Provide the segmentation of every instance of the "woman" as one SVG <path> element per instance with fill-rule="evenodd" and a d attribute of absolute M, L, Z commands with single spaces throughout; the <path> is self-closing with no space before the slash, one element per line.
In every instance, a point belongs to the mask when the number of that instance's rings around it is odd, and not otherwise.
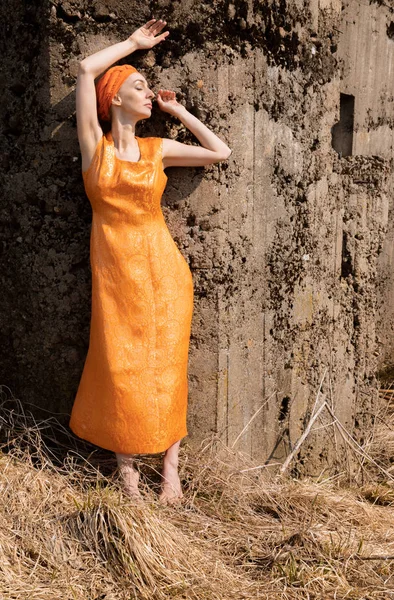
<path fill-rule="evenodd" d="M 137 50 L 148 49 L 165 40 L 169 32 L 160 33 L 166 25 L 166 21 L 151 19 L 126 40 L 104 49 L 81 61 L 78 75 L 76 96 L 78 137 L 82 156 L 83 181 L 93 212 L 90 246 L 92 278 L 92 308 L 89 348 L 70 419 L 70 427 L 79 437 L 115 452 L 124 489 L 131 497 L 141 497 L 138 487 L 139 474 L 134 463 L 133 455 L 164 452 L 160 502 L 177 503 L 183 496 L 178 471 L 178 452 L 181 439 L 186 435 L 187 381 L 187 363 L 193 304 L 193 282 L 189 267 L 173 240 L 165 223 L 160 203 L 167 179 L 163 169 L 172 166 L 203 166 L 227 159 L 232 152 L 227 145 L 175 100 L 175 92 L 159 89 L 156 100 L 161 110 L 179 118 L 200 142 L 200 146 L 187 145 L 167 138 L 149 137 L 141 138 L 135 135 L 136 123 L 151 116 L 153 93 L 143 75 L 130 65 L 115 66 L 107 70 L 96 84 L 94 80 L 115 62 Z M 111 130 L 104 135 L 99 121 L 111 121 Z"/>

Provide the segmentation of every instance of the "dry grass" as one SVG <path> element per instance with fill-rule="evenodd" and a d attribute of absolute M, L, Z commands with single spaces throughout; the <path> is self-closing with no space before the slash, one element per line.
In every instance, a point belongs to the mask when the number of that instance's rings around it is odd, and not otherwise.
<path fill-rule="evenodd" d="M 180 507 L 164 507 L 157 502 L 158 457 L 141 458 L 140 465 L 143 474 L 145 502 L 137 506 L 121 494 L 115 472 L 115 460 L 107 453 L 89 453 L 89 447 L 78 448 L 73 438 L 52 419 L 36 424 L 29 414 L 23 414 L 17 401 L 3 401 L 1 413 L 2 432 L 6 437 L 0 457 L 0 599 L 154 600 L 195 598 L 199 600 L 282 599 L 394 599 L 394 488 L 372 464 L 368 483 L 361 486 L 349 485 L 349 474 L 343 474 L 325 481 L 297 481 L 267 474 L 267 469 L 253 469 L 245 457 L 223 446 L 213 437 L 195 453 L 184 445 L 181 450 L 181 476 L 185 492 L 185 503 Z M 368 454 L 390 471 L 394 447 L 392 410 L 388 410 L 368 444 Z"/>

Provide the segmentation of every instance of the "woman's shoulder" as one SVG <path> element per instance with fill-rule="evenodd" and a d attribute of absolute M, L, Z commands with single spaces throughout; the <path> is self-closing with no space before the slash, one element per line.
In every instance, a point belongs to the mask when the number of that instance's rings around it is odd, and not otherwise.
<path fill-rule="evenodd" d="M 142 138 L 145 151 L 153 158 L 161 157 L 162 149 L 163 138 L 154 136 L 148 136 L 137 139 L 141 140 Z"/>

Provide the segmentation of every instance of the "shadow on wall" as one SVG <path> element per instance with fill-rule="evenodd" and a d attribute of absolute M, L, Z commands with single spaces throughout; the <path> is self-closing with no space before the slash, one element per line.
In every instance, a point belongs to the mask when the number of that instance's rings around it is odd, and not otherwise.
<path fill-rule="evenodd" d="M 80 156 L 76 130 L 75 99 L 76 68 L 80 59 L 79 41 L 85 32 L 93 36 L 98 24 L 92 20 L 74 25 L 69 16 L 52 2 L 13 0 L 0 6 L 4 75 L 1 80 L 2 126 L 3 141 L 0 156 L 4 192 L 1 199 L 0 218 L 2 259 L 1 264 L 1 370 L 0 383 L 23 402 L 35 404 L 37 417 L 53 412 L 66 423 L 77 388 L 88 348 L 91 300 L 91 283 L 89 255 L 91 208 L 83 187 Z M 167 213 L 199 186 L 204 170 L 171 169 L 164 201 Z M 166 137 L 170 126 L 162 116 L 153 115 L 152 121 L 138 126 L 138 134 Z M 174 239 L 180 246 L 185 233 L 180 225 L 171 228 Z M 181 176 L 182 187 L 175 183 Z M 149 81 L 149 69 L 144 70 Z"/>

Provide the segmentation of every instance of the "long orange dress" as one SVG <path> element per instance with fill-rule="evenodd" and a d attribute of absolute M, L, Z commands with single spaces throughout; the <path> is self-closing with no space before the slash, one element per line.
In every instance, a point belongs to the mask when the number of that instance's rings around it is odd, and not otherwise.
<path fill-rule="evenodd" d="M 70 427 L 76 435 L 103 448 L 119 453 L 160 453 L 188 434 L 186 420 L 188 388 L 187 372 L 189 343 L 193 308 L 193 281 L 189 266 L 176 245 L 166 225 L 160 204 L 167 180 L 162 163 L 162 137 L 136 137 L 140 151 L 140 161 L 133 162 L 116 157 L 112 133 L 103 134 L 98 144 L 91 165 L 83 174 L 85 188 L 93 212 L 90 243 L 90 259 L 92 278 L 92 299 L 89 348 L 71 414 Z"/>

